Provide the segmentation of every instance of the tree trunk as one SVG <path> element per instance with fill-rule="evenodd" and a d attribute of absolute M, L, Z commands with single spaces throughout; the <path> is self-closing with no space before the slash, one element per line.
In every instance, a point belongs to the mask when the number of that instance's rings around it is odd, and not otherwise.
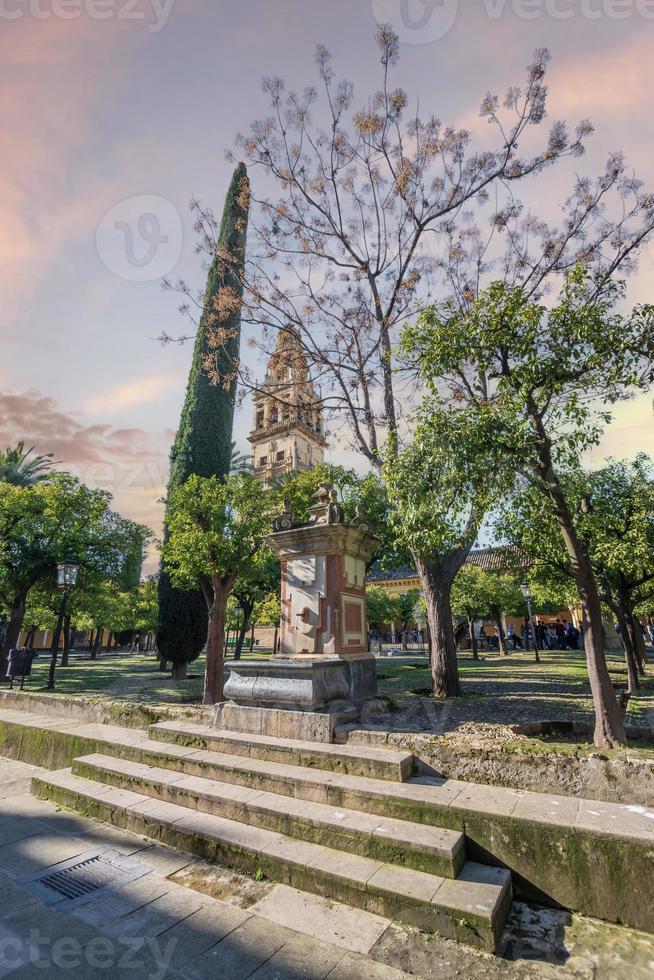
<path fill-rule="evenodd" d="M 276 655 L 277 651 L 279 631 L 279 627 L 280 626 L 276 625 L 274 630 L 273 649 L 273 655 Z"/>
<path fill-rule="evenodd" d="M 431 659 L 433 696 L 438 698 L 457 697 L 461 694 L 450 597 L 452 584 L 456 575 L 468 554 L 467 549 L 460 560 L 451 555 L 440 562 L 433 562 L 414 556 L 426 603 L 427 615 L 432 645 L 432 655 Z"/>
<path fill-rule="evenodd" d="M 103 633 L 104 632 L 103 627 L 97 627 L 96 633 L 91 650 L 90 659 L 96 660 L 101 650 Z"/>
<path fill-rule="evenodd" d="M 600 595 L 591 564 L 578 535 L 557 475 L 554 470 L 551 454 L 551 445 L 539 416 L 532 416 L 540 438 L 538 449 L 539 461 L 534 469 L 550 500 L 555 518 L 561 530 L 571 565 L 571 569 L 580 597 L 584 629 L 584 643 L 589 677 L 596 717 L 595 723 L 594 742 L 595 746 L 612 748 L 626 744 L 624 725 L 624 713 L 619 704 L 610 677 L 604 651 L 604 633 Z"/>
<path fill-rule="evenodd" d="M 477 638 L 475 632 L 474 625 L 475 627 L 474 617 L 468 616 L 468 623 L 471 646 L 472 656 L 473 660 L 479 660 Z"/>
<path fill-rule="evenodd" d="M 234 660 L 240 660 L 245 640 L 245 637 L 249 627 L 252 614 L 254 607 L 254 603 L 248 604 L 242 602 L 241 607 L 243 611 L 243 620 L 237 637 L 234 654 Z"/>
<path fill-rule="evenodd" d="M 632 637 L 627 617 L 621 604 L 618 604 L 614 609 L 620 628 L 621 637 L 624 650 L 627 670 L 628 682 L 627 693 L 633 694 L 640 688 L 640 683 L 638 678 L 637 665 L 632 641 Z"/>
<path fill-rule="evenodd" d="M 233 581 L 233 576 L 226 583 L 217 575 L 212 575 L 213 601 L 208 616 L 208 625 L 206 663 L 203 700 L 205 704 L 216 704 L 223 700 L 224 674 L 224 658 L 226 611 L 227 603 Z"/>
<path fill-rule="evenodd" d="M 175 681 L 184 681 L 187 677 L 188 664 L 185 662 L 173 662 L 171 678 Z"/>
<path fill-rule="evenodd" d="M 630 620 L 632 630 L 632 639 L 635 655 L 638 665 L 638 669 L 641 676 L 645 676 L 646 672 L 645 670 L 648 658 L 640 621 L 637 616 L 631 613 Z"/>
<path fill-rule="evenodd" d="M 13 604 L 9 614 L 9 622 L 5 639 L 0 656 L 0 678 L 4 679 L 6 674 L 9 651 L 16 647 L 19 640 L 25 613 L 25 607 L 28 591 L 28 587 L 16 593 Z"/>
<path fill-rule="evenodd" d="M 506 636 L 502 619 L 501 612 L 495 612 L 494 617 L 498 631 L 498 649 L 501 656 L 508 656 L 508 653 L 506 645 Z"/>

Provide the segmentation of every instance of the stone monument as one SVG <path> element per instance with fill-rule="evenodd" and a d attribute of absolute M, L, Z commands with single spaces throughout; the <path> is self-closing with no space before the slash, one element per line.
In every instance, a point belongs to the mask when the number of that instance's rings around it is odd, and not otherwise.
<path fill-rule="evenodd" d="M 224 692 L 229 701 L 217 707 L 217 725 L 251 733 L 331 741 L 335 724 L 356 720 L 364 704 L 376 698 L 377 689 L 375 657 L 368 651 L 365 590 L 366 568 L 377 542 L 360 510 L 348 524 L 334 488 L 322 483 L 314 497 L 308 525 L 297 525 L 288 505 L 275 521 L 269 542 L 282 563 L 280 653 L 269 660 L 233 662 Z"/>

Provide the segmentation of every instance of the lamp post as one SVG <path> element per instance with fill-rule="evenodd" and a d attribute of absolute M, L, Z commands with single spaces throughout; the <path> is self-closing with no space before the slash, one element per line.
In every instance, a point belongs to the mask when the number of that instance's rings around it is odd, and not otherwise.
<path fill-rule="evenodd" d="M 46 690 L 55 690 L 55 673 L 57 664 L 58 648 L 67 607 L 68 593 L 76 584 L 79 567 L 79 562 L 72 559 L 67 559 L 57 564 L 57 584 L 62 594 L 60 608 L 51 648 L 51 660 Z"/>
<path fill-rule="evenodd" d="M 523 582 L 520 587 L 527 604 L 528 614 L 528 621 L 527 628 L 525 632 L 525 639 L 528 649 L 529 637 L 531 637 L 535 653 L 536 662 L 540 662 L 535 631 L 533 627 L 532 598 L 533 599 L 529 584 L 527 582 Z"/>

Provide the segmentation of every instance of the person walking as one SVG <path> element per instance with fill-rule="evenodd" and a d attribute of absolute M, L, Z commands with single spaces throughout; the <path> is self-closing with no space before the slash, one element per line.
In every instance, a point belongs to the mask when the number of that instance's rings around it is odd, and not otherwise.
<path fill-rule="evenodd" d="M 507 638 L 512 645 L 514 651 L 519 648 L 522 649 L 523 647 L 522 642 L 516 631 L 514 623 L 509 625 L 507 633 Z"/>

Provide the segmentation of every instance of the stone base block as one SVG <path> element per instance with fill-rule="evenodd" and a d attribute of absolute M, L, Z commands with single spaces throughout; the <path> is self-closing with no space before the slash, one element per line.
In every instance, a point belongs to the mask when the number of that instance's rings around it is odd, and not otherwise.
<path fill-rule="evenodd" d="M 330 743 L 334 742 L 334 733 L 337 726 L 350 723 L 358 719 L 358 711 L 354 707 L 342 710 L 315 712 L 245 706 L 229 703 L 217 704 L 214 709 L 214 723 L 217 728 L 251 734 L 316 742 Z"/>
<path fill-rule="evenodd" d="M 376 661 L 371 657 L 344 659 L 333 657 L 312 658 L 293 660 L 243 661 L 230 664 L 230 675 L 223 691 L 229 703 L 216 706 L 216 723 L 219 727 L 256 734 L 329 742 L 333 740 L 335 726 L 358 720 L 363 705 L 377 696 Z"/>
<path fill-rule="evenodd" d="M 239 705 L 297 711 L 321 712 L 333 708 L 339 710 L 362 706 L 364 702 L 377 695 L 376 665 L 373 656 L 350 660 L 330 657 L 289 660 L 278 659 L 266 661 L 242 661 L 230 663 L 230 674 L 224 689 L 225 697 Z"/>

